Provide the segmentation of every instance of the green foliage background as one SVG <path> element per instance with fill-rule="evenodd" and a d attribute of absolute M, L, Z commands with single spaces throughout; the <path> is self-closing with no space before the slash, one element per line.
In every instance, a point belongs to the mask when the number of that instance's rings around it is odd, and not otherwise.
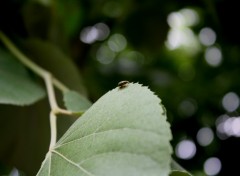
<path fill-rule="evenodd" d="M 0 2 L 0 29 L 12 39 L 22 51 L 37 63 L 51 72 L 60 80 L 72 89 L 85 95 L 93 102 L 109 90 L 115 87 L 119 81 L 124 80 L 141 83 L 150 87 L 163 101 L 168 113 L 168 120 L 172 126 L 173 139 L 172 143 L 174 148 L 181 139 L 191 139 L 196 142 L 196 134 L 201 127 L 209 126 L 216 132 L 215 120 L 221 115 L 227 113 L 221 105 L 222 97 L 229 92 L 234 92 L 240 96 L 240 84 L 238 80 L 240 60 L 239 35 L 240 30 L 236 23 L 239 12 L 236 2 L 220 0 L 210 1 L 199 0 L 195 1 L 153 0 L 149 1 L 121 0 L 114 1 L 106 0 L 51 0 L 5 0 Z M 6 105 L 0 105 L 0 172 L 7 173 L 13 166 L 30 175 L 35 175 L 48 149 L 49 137 L 49 124 L 48 119 L 49 107 L 46 97 L 31 106 L 21 107 Z M 169 29 L 167 22 L 167 17 L 171 12 L 178 11 L 184 8 L 193 8 L 199 14 L 200 20 L 198 24 L 190 28 L 196 36 L 204 26 L 211 27 L 217 34 L 216 46 L 222 50 L 223 60 L 219 67 L 210 67 L 204 59 L 205 46 L 199 44 L 197 52 L 193 53 L 194 47 L 187 46 L 174 50 L 168 50 L 165 44 Z M 193 159 L 184 161 L 176 158 L 180 164 L 197 175 L 202 175 L 203 163 L 208 157 L 216 156 L 220 158 L 223 166 L 220 175 L 232 175 L 237 172 L 237 163 L 228 161 L 240 156 L 239 148 L 240 142 L 238 138 L 231 137 L 226 140 L 221 140 L 216 135 L 210 146 L 204 147 L 197 145 L 197 154 Z M 110 37 L 116 33 L 124 35 L 127 41 L 127 47 L 122 51 L 117 53 L 112 62 L 108 64 L 103 64 L 96 59 L 97 52 L 99 48 L 106 45 Z M 85 27 L 94 25 L 100 22 L 107 24 L 110 29 L 110 36 L 103 41 L 98 41 L 91 44 L 86 44 L 80 41 L 79 37 L 80 33 Z M 60 137 L 75 119 L 59 118 L 59 135 Z M 186 100 L 194 105 L 195 110 L 190 112 L 179 105 Z M 43 82 L 30 72 L 27 73 L 42 86 Z M 0 58 L 7 50 L 0 43 Z M 233 116 L 239 116 L 238 109 L 228 115 Z M 129 55 L 130 51 L 135 51 L 135 55 Z M 59 93 L 59 103 L 63 99 Z"/>

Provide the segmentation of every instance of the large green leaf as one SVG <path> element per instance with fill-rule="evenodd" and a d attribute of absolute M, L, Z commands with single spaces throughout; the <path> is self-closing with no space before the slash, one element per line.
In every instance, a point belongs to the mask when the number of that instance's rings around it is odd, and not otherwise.
<path fill-rule="evenodd" d="M 35 83 L 27 71 L 22 64 L 17 61 L 14 57 L 2 49 L 0 47 L 0 103 L 4 104 L 23 105 L 28 105 L 34 103 L 44 97 L 45 93 L 44 89 L 39 85 Z"/>
<path fill-rule="evenodd" d="M 78 93 L 74 91 L 66 91 L 68 92 L 64 92 L 64 99 L 65 107 L 69 110 L 73 112 L 79 113 L 77 112 L 81 113 L 85 111 L 92 105 L 90 101 Z"/>
<path fill-rule="evenodd" d="M 131 176 L 135 175 L 140 176 L 167 176 L 170 171 L 171 154 L 172 150 L 170 143 L 171 135 L 170 126 L 166 119 L 165 113 L 161 104 L 161 100 L 156 96 L 149 89 L 138 84 L 130 83 L 126 88 L 116 88 L 106 94 L 102 97 L 85 112 L 82 117 L 76 121 L 54 147 L 48 152 L 40 170 L 37 176 L 48 175 L 54 176 L 61 175 L 102 176 Z"/>

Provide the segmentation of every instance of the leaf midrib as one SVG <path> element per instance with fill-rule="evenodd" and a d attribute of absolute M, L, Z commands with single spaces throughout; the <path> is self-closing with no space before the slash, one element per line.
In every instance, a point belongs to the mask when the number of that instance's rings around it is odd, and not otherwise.
<path fill-rule="evenodd" d="M 89 137 L 93 135 L 104 133 L 106 133 L 112 131 L 121 131 L 125 129 L 130 130 L 145 132 L 152 133 L 157 135 L 161 137 L 165 137 L 163 136 L 162 136 L 158 133 L 154 131 L 150 130 L 143 129 L 133 128 L 127 128 L 126 127 L 122 128 L 110 129 L 103 131 L 94 132 L 85 136 L 79 137 L 81 138 L 75 139 L 73 140 L 62 144 L 55 147 L 54 149 L 56 149 L 68 144 L 76 141 L 81 140 L 85 138 Z"/>
<path fill-rule="evenodd" d="M 74 166 L 78 168 L 88 175 L 91 176 L 95 176 L 95 175 L 89 172 L 79 165 L 66 157 L 62 154 L 58 152 L 55 150 L 53 150 L 49 151 L 58 155 Z"/>
<path fill-rule="evenodd" d="M 80 169 L 85 173 L 90 176 L 97 176 L 93 174 L 88 171 L 82 167 L 81 166 L 82 163 L 90 159 L 98 157 L 102 157 L 100 156 L 103 155 L 114 153 L 126 154 L 139 156 L 143 156 L 148 158 L 154 162 L 154 163 L 158 164 L 159 163 L 147 155 L 146 154 L 142 154 L 127 152 L 118 151 L 104 152 L 95 155 L 85 159 L 85 160 L 82 161 L 78 164 L 66 157 L 62 154 L 59 152 L 55 150 L 51 150 L 51 152 L 56 154 L 74 166 Z M 50 159 L 51 161 L 51 158 Z"/>

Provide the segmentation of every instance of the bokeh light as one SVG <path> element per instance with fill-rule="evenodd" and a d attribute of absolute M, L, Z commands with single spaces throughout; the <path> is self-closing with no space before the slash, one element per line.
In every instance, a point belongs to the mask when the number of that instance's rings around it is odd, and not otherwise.
<path fill-rule="evenodd" d="M 90 26 L 86 27 L 81 31 L 80 38 L 81 41 L 88 44 L 91 44 L 95 42 L 98 36 L 98 32 L 96 28 L 94 27 L 93 27 Z"/>
<path fill-rule="evenodd" d="M 80 39 L 83 43 L 90 44 L 94 43 L 96 41 L 100 41 L 105 40 L 108 36 L 110 32 L 110 30 L 108 26 L 106 24 L 102 23 L 98 23 L 93 26 L 90 26 L 83 28 L 80 34 Z"/>
<path fill-rule="evenodd" d="M 227 133 L 228 133 L 225 129 L 227 128 L 224 128 L 224 124 L 225 122 L 229 117 L 229 116 L 225 114 L 220 116 L 219 116 L 216 121 L 216 125 L 217 135 L 221 140 L 224 140 L 228 138 L 228 137 Z"/>
<path fill-rule="evenodd" d="M 102 64 L 110 64 L 114 59 L 116 55 L 115 52 L 112 51 L 109 47 L 105 45 L 101 45 L 99 49 L 97 50 L 96 55 L 97 60 Z"/>
<path fill-rule="evenodd" d="M 234 92 L 230 92 L 226 94 L 225 94 L 222 100 L 222 105 L 223 107 L 226 111 L 231 112 L 235 111 L 239 106 L 240 100 L 239 101 L 239 96 Z"/>
<path fill-rule="evenodd" d="M 216 41 L 216 34 L 211 28 L 207 27 L 206 27 L 202 29 L 201 30 L 199 34 L 199 39 L 202 44 L 206 46 L 210 46 L 214 44 Z"/>
<path fill-rule="evenodd" d="M 13 168 L 9 174 L 9 176 L 20 176 L 21 175 L 18 170 L 19 169 Z"/>
<path fill-rule="evenodd" d="M 240 118 L 239 117 L 237 118 L 233 118 L 231 126 L 232 126 L 232 132 L 233 136 L 240 137 Z"/>
<path fill-rule="evenodd" d="M 97 39 L 98 41 L 102 41 L 106 39 L 109 35 L 110 34 L 110 30 L 108 26 L 104 23 L 98 23 L 93 26 L 97 29 L 98 33 Z"/>
<path fill-rule="evenodd" d="M 119 34 L 114 34 L 109 38 L 108 43 L 108 45 L 111 50 L 115 52 L 119 52 L 123 50 L 123 48 L 124 50 L 127 44 L 127 41 L 125 37 L 123 35 Z"/>
<path fill-rule="evenodd" d="M 221 162 L 218 158 L 214 157 L 210 157 L 212 158 L 208 158 L 204 163 L 204 171 L 208 176 L 212 176 L 216 175 L 220 172 L 221 168 L 222 167 Z"/>
<path fill-rule="evenodd" d="M 216 122 L 217 128 L 217 133 L 219 138 L 221 139 L 225 139 L 231 136 L 238 137 L 240 137 L 240 117 L 230 117 L 227 115 L 223 115 L 219 117 Z"/>
<path fill-rule="evenodd" d="M 214 135 L 212 129 L 208 127 L 204 127 L 202 128 L 198 131 L 198 132 L 196 137 L 199 144 L 199 145 L 204 146 L 208 146 L 213 141 L 214 137 Z"/>
<path fill-rule="evenodd" d="M 194 157 L 196 153 L 196 146 L 194 142 L 190 140 L 184 140 L 180 141 L 177 145 L 175 149 L 176 156 L 181 159 L 188 160 Z"/>
<path fill-rule="evenodd" d="M 199 17 L 196 11 L 191 9 L 186 8 L 179 11 L 170 13 L 167 18 L 167 22 L 170 27 L 170 29 L 167 36 L 167 40 L 165 44 L 166 46 L 169 50 L 173 50 L 177 49 L 181 47 L 187 47 L 186 52 L 194 54 L 198 52 L 199 48 L 199 43 L 197 38 L 194 33 L 190 27 L 196 25 L 199 21 Z"/>
<path fill-rule="evenodd" d="M 166 47 L 167 45 L 168 49 L 173 50 L 178 48 L 182 46 L 188 47 L 195 48 L 193 51 L 197 50 L 198 48 L 198 46 L 197 41 L 193 32 L 188 28 L 187 28 L 180 29 L 171 29 L 168 34 L 167 39 Z"/>
<path fill-rule="evenodd" d="M 187 8 L 184 8 L 177 12 L 173 12 L 168 15 L 167 20 L 168 23 L 171 28 L 179 28 L 188 26 L 193 26 L 197 24 L 198 24 L 199 20 L 199 16 L 195 10 Z"/>
<path fill-rule="evenodd" d="M 169 14 L 167 18 L 168 25 L 172 28 L 177 28 L 181 27 L 185 25 L 185 21 L 184 17 L 181 13 L 177 12 L 173 12 Z"/>
<path fill-rule="evenodd" d="M 222 53 L 220 49 L 216 47 L 210 47 L 206 49 L 205 54 L 205 59 L 207 63 L 211 66 L 216 67 L 220 65 L 222 61 Z"/>
<path fill-rule="evenodd" d="M 185 9 L 182 9 L 179 11 L 182 16 L 184 17 L 185 25 L 188 26 L 193 26 L 198 24 L 199 22 L 199 16 L 197 12 L 195 10 L 187 8 L 183 8 Z"/>

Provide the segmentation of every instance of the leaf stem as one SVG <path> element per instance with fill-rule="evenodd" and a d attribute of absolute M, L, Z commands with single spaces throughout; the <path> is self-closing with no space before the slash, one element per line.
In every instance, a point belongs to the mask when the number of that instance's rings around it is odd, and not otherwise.
<path fill-rule="evenodd" d="M 65 92 L 69 91 L 69 88 L 68 88 L 61 82 L 57 79 L 53 77 L 52 76 L 52 80 L 55 87 L 56 87 L 63 92 Z"/>
<path fill-rule="evenodd" d="M 43 78 L 45 82 L 48 94 L 49 101 L 51 109 L 53 110 L 58 109 L 58 105 L 57 104 L 54 90 L 52 82 L 52 77 L 50 73 L 46 72 L 43 74 Z"/>
<path fill-rule="evenodd" d="M 53 111 L 51 111 L 50 114 L 50 126 L 51 134 L 50 132 L 51 136 L 50 141 L 49 150 L 53 149 L 54 145 L 56 144 L 57 136 L 57 118 Z"/>
<path fill-rule="evenodd" d="M 56 115 L 59 114 L 74 115 L 74 113 L 70 111 L 63 109 L 59 108 L 56 99 L 53 85 L 57 88 L 63 92 L 65 92 L 69 90 L 65 85 L 51 75 L 51 73 L 39 66 L 33 62 L 16 47 L 10 40 L 7 36 L 0 31 L 0 39 L 5 45 L 16 57 L 21 62 L 35 73 L 44 79 L 46 85 L 46 89 L 47 89 L 49 103 L 51 108 L 50 119 L 51 136 L 50 147 L 51 148 L 55 145 L 57 136 L 57 127 L 56 120 L 57 122 Z"/>

